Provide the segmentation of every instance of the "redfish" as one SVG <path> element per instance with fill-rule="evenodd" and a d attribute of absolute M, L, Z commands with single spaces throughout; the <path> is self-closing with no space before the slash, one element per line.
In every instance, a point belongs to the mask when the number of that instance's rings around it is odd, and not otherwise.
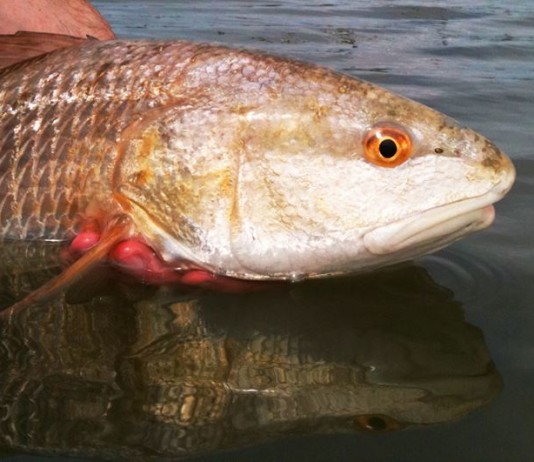
<path fill-rule="evenodd" d="M 0 236 L 5 240 L 63 241 L 67 260 L 72 266 L 26 301 L 38 301 L 81 275 L 96 262 L 105 260 L 148 283 L 208 284 L 221 289 L 241 288 L 239 281 L 299 280 L 365 270 L 409 259 L 439 249 L 465 235 L 488 226 L 495 216 L 492 204 L 502 198 L 511 187 L 516 173 L 510 159 L 487 139 L 434 110 L 369 83 L 311 64 L 213 45 L 174 41 L 89 41 L 83 45 L 66 48 L 0 70 Z"/>

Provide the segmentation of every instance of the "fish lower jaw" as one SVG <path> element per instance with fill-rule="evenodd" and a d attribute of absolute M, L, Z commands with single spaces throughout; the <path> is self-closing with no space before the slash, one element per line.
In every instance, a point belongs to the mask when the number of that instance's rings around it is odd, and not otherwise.
<path fill-rule="evenodd" d="M 398 261 L 416 257 L 439 249 L 453 242 L 466 235 L 486 228 L 492 224 L 495 216 L 495 210 L 492 204 L 501 198 L 491 194 L 486 195 L 437 207 L 424 212 L 372 230 L 366 233 L 364 237 L 364 245 L 371 255 L 386 257 L 390 256 L 394 261 Z"/>

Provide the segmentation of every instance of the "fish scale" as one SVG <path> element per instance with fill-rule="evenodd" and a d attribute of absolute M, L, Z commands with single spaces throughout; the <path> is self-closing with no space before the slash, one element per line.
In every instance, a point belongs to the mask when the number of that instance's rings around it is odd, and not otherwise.
<path fill-rule="evenodd" d="M 0 105 L 3 109 L 0 119 L 0 193 L 3 199 L 0 203 L 0 234 L 6 239 L 64 239 L 75 233 L 77 214 L 97 198 L 100 204 L 111 204 L 110 175 L 116 155 L 116 141 L 125 127 L 143 112 L 167 101 L 167 95 L 161 91 L 151 98 L 143 98 L 140 89 L 149 90 L 150 73 L 157 73 L 161 79 L 161 69 L 147 64 L 154 60 L 154 50 L 161 51 L 161 45 L 155 44 L 140 47 L 124 46 L 90 46 L 70 48 L 0 71 Z M 105 62 L 95 69 L 90 64 L 97 60 Z M 176 68 L 166 66 L 171 78 Z M 158 55 L 157 59 L 165 62 L 165 55 Z M 144 62 L 139 73 L 139 62 Z"/>

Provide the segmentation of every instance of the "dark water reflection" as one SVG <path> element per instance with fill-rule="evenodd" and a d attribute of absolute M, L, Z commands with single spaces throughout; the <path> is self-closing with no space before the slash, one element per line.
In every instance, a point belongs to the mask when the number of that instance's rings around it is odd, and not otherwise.
<path fill-rule="evenodd" d="M 306 285 L 284 292 L 242 297 L 210 296 L 199 299 L 181 299 L 164 292 L 136 302 L 117 295 L 100 297 L 89 304 L 62 309 L 61 302 L 29 314 L 6 332 L 2 347 L 0 433 L 3 448 L 54 448 L 62 455 L 81 447 L 80 455 L 98 457 L 143 454 L 210 452 L 215 447 L 253 446 L 194 458 L 209 461 L 356 460 L 383 461 L 530 461 L 534 452 L 534 310 L 534 256 L 531 230 L 534 226 L 534 165 L 531 138 L 534 108 L 534 6 L 533 2 L 454 1 L 252 1 L 94 0 L 122 38 L 178 38 L 226 43 L 316 62 L 369 80 L 435 107 L 488 136 L 513 157 L 519 174 L 515 188 L 498 206 L 495 226 L 413 265 L 360 278 Z M 362 430 L 356 415 L 389 417 L 387 425 L 410 423 L 408 430 L 373 436 Z M 20 293 L 37 281 L 4 277 L 3 302 L 8 303 L 14 283 Z M 491 366 L 489 350 L 505 385 L 499 394 L 500 378 Z M 483 330 L 485 343 L 475 325 Z M 424 425 L 449 421 L 446 425 Z"/>
<path fill-rule="evenodd" d="M 11 325 L 2 325 L 0 388 L 0 440 L 3 447 L 53 454 L 110 457 L 184 456 L 249 445 L 288 436 L 322 433 L 384 432 L 410 427 L 454 421 L 492 401 L 503 385 L 488 353 L 480 330 L 464 321 L 464 313 L 451 292 L 435 284 L 424 269 L 409 264 L 374 275 L 295 286 L 265 294 L 184 296 L 162 289 L 137 301 L 128 300 L 133 294 L 99 296 L 84 304 L 67 305 L 60 298 L 48 306 L 21 313 Z M 41 279 L 37 273 L 25 276 L 26 281 Z"/>

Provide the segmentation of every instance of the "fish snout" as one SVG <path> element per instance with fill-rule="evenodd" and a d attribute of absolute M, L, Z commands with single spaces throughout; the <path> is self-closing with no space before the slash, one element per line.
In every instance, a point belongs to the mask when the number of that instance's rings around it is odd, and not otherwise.
<path fill-rule="evenodd" d="M 481 164 L 485 169 L 494 179 L 494 191 L 501 197 L 508 193 L 514 183 L 516 174 L 514 165 L 508 155 L 501 151 L 495 144 L 488 140 L 484 140 L 484 145 L 481 151 L 483 156 L 481 162 Z"/>
<path fill-rule="evenodd" d="M 465 139 L 464 149 L 460 150 L 462 158 L 470 159 L 476 169 L 478 178 L 483 181 L 490 181 L 493 186 L 491 189 L 496 201 L 503 197 L 511 188 L 515 180 L 515 168 L 509 156 L 502 151 L 497 145 L 483 136 L 467 128 L 462 128 L 460 134 Z"/>

